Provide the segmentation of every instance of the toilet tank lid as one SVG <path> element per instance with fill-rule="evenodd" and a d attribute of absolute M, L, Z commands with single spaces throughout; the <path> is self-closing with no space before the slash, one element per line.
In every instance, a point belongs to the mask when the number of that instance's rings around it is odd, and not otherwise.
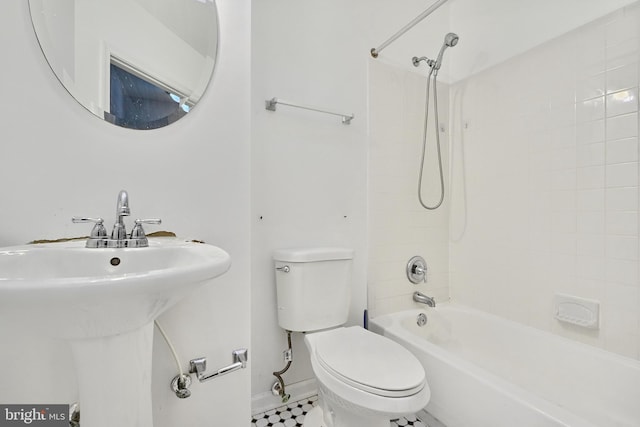
<path fill-rule="evenodd" d="M 317 247 L 315 248 L 291 248 L 275 250 L 273 253 L 273 258 L 275 261 L 294 262 L 311 262 L 318 261 L 341 260 L 352 259 L 354 255 L 354 250 L 349 248 L 329 247 Z"/>

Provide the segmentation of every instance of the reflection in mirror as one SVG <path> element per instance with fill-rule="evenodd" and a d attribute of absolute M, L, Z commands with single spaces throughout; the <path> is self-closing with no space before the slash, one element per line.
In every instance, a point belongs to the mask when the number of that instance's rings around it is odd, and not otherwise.
<path fill-rule="evenodd" d="M 120 126 L 135 129 L 152 129 L 165 126 L 177 120 L 189 111 L 188 105 L 180 103 L 182 98 L 122 68 L 112 63 L 110 69 L 110 111 L 105 113 L 105 120 Z"/>
<path fill-rule="evenodd" d="M 153 129 L 165 126 L 185 116 L 199 101 L 211 78 L 216 58 L 218 31 L 216 6 L 213 0 L 111 0 L 107 2 L 100 0 L 29 0 L 32 21 L 42 50 L 58 79 L 76 100 L 95 115 L 119 126 L 135 129 Z"/>

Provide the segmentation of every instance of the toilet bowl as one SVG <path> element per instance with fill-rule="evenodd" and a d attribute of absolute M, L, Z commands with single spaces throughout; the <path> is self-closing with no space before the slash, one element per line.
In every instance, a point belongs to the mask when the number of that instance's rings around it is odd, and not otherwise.
<path fill-rule="evenodd" d="M 343 327 L 348 318 L 350 295 L 353 250 L 342 248 L 304 248 L 278 250 L 274 252 L 279 325 L 286 330 L 296 332 L 305 332 L 305 343 L 309 352 L 312 369 L 317 380 L 319 392 L 319 404 L 305 416 L 304 427 L 388 427 L 390 419 L 415 413 L 426 406 L 430 397 L 430 390 L 427 384 L 424 369 L 416 357 L 403 347 L 387 338 L 370 332 L 359 326 Z"/>
<path fill-rule="evenodd" d="M 390 419 L 415 413 L 426 406 L 430 397 L 430 390 L 426 382 L 425 373 L 421 364 L 408 350 L 383 336 L 377 335 L 357 326 L 307 334 L 304 339 L 309 350 L 312 368 L 317 379 L 319 390 L 319 404 L 316 412 L 322 411 L 322 423 L 316 424 L 321 415 L 311 414 L 304 423 L 304 427 L 354 427 L 358 426 L 377 427 L 388 427 Z"/>

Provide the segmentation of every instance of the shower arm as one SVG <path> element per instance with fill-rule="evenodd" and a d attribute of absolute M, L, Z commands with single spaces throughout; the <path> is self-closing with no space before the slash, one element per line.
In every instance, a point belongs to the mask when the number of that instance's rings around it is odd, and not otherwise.
<path fill-rule="evenodd" d="M 434 3 L 426 10 L 410 22 L 388 39 L 376 48 L 372 48 L 370 52 L 373 58 L 377 58 L 380 52 L 384 49 L 425 18 L 449 0 L 438 0 Z"/>

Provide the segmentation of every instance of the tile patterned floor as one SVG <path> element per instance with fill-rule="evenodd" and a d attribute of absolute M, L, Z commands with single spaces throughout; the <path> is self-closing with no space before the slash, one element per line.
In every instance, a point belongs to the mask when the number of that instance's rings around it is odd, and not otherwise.
<path fill-rule="evenodd" d="M 288 404 L 266 412 L 253 415 L 251 421 L 251 427 L 302 427 L 305 415 L 310 410 L 317 405 L 317 395 L 312 397 Z M 430 427 L 413 416 L 409 416 L 390 421 L 390 427 L 406 426 L 421 427 Z"/>
<path fill-rule="evenodd" d="M 266 412 L 253 415 L 251 422 L 251 427 L 302 427 L 305 415 L 314 407 L 317 405 L 317 395 L 312 397 L 288 404 Z"/>

